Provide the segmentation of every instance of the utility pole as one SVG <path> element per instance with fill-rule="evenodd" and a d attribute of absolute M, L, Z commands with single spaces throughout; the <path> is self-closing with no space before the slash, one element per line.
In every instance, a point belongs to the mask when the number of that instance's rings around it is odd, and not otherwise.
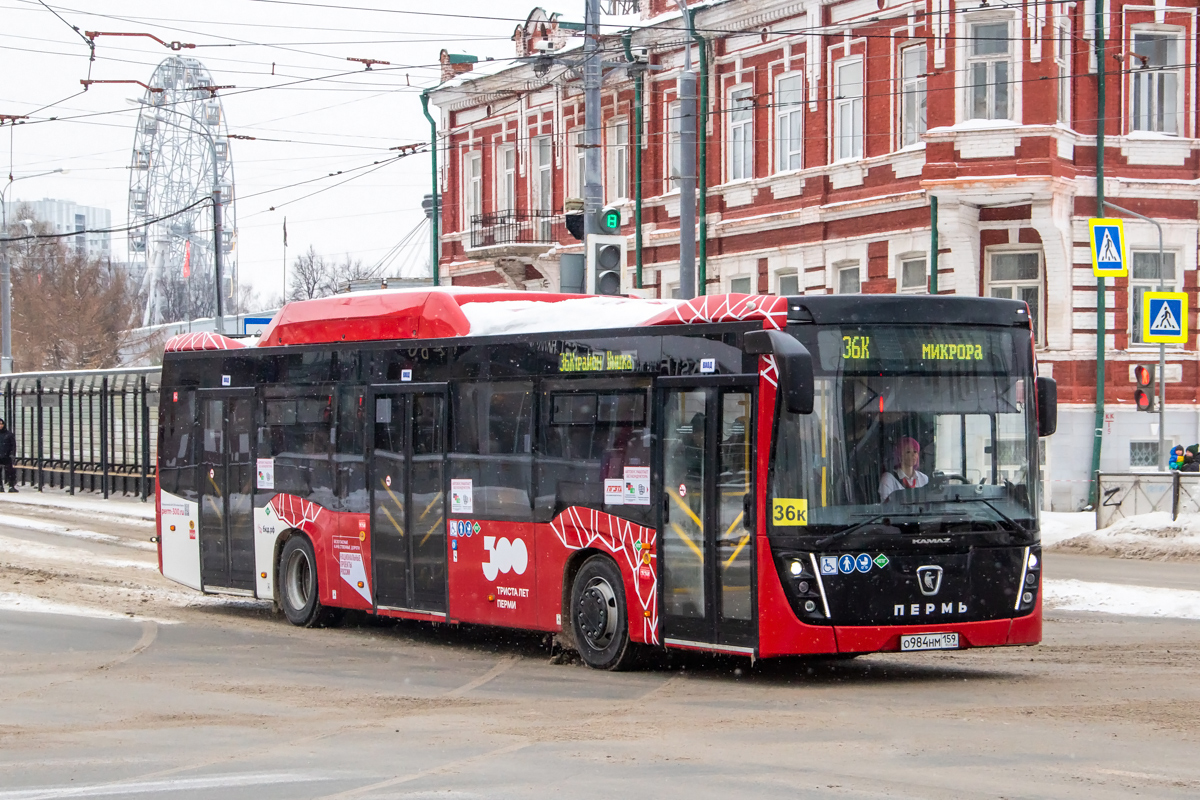
<path fill-rule="evenodd" d="M 1090 502 L 1092 508 L 1099 508 L 1099 475 L 1103 437 L 1105 394 L 1106 302 L 1104 277 L 1098 275 L 1096 304 L 1097 312 L 1096 335 L 1096 392 L 1093 449 L 1091 471 L 1092 484 Z M 1105 214 L 1104 187 L 1105 105 L 1104 3 L 1095 2 L 1094 42 L 1097 65 L 1097 132 L 1096 155 L 1096 216 L 1102 218 Z"/>
<path fill-rule="evenodd" d="M 583 192 L 585 244 L 591 248 L 591 236 L 599 234 L 598 216 L 603 204 L 603 189 L 601 173 L 601 107 L 602 57 L 599 38 L 600 0 L 585 0 L 584 75 L 585 105 L 585 129 L 584 133 L 585 163 Z M 585 287 L 585 292 L 595 291 L 593 287 Z"/>
<path fill-rule="evenodd" d="M 691 40 L 694 36 L 691 16 L 688 10 L 686 0 L 677 0 L 689 29 L 690 36 L 685 48 L 685 65 L 679 79 L 680 121 L 680 297 L 688 301 L 696 296 L 696 274 L 695 270 L 696 250 L 696 188 L 697 172 L 696 155 L 697 133 L 696 121 L 697 77 L 692 68 Z"/>

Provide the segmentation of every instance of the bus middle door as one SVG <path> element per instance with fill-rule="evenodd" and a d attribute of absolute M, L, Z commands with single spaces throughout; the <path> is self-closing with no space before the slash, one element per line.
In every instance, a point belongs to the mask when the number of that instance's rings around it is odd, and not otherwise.
<path fill-rule="evenodd" d="M 756 640 L 754 577 L 754 536 L 745 512 L 754 487 L 752 455 L 754 376 L 728 376 L 659 378 L 657 403 L 661 445 L 659 449 L 662 504 L 658 556 L 660 569 L 664 643 L 752 654 Z"/>
<path fill-rule="evenodd" d="M 201 390 L 196 393 L 200 408 L 201 434 L 201 457 L 199 461 L 199 523 L 201 582 L 204 590 L 240 594 L 253 594 L 255 586 L 255 565 L 253 517 L 254 465 L 252 447 L 255 401 L 253 391 Z"/>
<path fill-rule="evenodd" d="M 446 440 L 446 389 L 444 385 L 413 385 L 409 386 L 372 386 L 370 404 L 374 417 L 369 475 L 374 575 L 378 608 L 445 614 L 447 601 L 447 566 L 444 479 Z"/>

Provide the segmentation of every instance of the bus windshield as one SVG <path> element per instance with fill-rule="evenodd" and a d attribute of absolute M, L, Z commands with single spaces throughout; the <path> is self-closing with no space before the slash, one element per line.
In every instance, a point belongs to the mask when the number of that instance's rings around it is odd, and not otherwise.
<path fill-rule="evenodd" d="M 1016 328 L 914 325 L 910 326 L 802 326 L 788 329 L 814 354 L 815 406 L 812 415 L 782 414 L 776 429 L 771 511 L 772 533 L 785 536 L 930 535 L 997 532 L 1007 540 L 1028 540 L 1036 536 L 1037 444 L 1030 332 Z M 804 518 L 793 510 L 799 507 L 808 509 Z"/>

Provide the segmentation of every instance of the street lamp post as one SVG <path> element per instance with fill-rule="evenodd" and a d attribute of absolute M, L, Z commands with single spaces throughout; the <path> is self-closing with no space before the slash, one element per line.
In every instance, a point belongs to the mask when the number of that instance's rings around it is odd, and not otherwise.
<path fill-rule="evenodd" d="M 220 182 L 215 139 L 211 132 L 207 131 L 205 125 L 195 118 L 175 109 L 168 109 L 173 113 L 177 114 L 196 124 L 197 128 L 186 127 L 178 123 L 163 119 L 159 121 L 190 133 L 197 130 L 205 137 L 209 145 L 212 164 L 212 198 L 213 208 L 214 258 L 216 309 L 215 332 L 225 334 L 222 301 L 223 271 L 222 213 Z M 134 103 L 152 108 L 158 108 L 141 98 L 129 100 Z"/>
<path fill-rule="evenodd" d="M 4 236 L 0 244 L 0 374 L 12 374 L 11 303 L 11 269 L 7 251 L 7 219 L 6 192 L 14 181 L 67 172 L 63 167 L 56 169 L 37 174 L 15 177 L 9 176 L 8 182 L 0 192 L 0 235 Z"/>

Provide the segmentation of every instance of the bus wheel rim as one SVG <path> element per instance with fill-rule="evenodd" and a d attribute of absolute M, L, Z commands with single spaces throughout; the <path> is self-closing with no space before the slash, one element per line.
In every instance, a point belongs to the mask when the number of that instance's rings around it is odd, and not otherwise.
<path fill-rule="evenodd" d="M 618 609 L 615 592 L 607 580 L 598 576 L 591 579 L 581 593 L 577 609 L 577 617 L 581 631 L 589 646 L 596 650 L 604 650 L 612 641 L 616 634 L 618 622 Z"/>
<path fill-rule="evenodd" d="M 290 555 L 286 572 L 286 585 L 289 604 L 296 610 L 302 610 L 308 605 L 311 594 L 311 565 L 306 553 L 298 549 Z"/>

